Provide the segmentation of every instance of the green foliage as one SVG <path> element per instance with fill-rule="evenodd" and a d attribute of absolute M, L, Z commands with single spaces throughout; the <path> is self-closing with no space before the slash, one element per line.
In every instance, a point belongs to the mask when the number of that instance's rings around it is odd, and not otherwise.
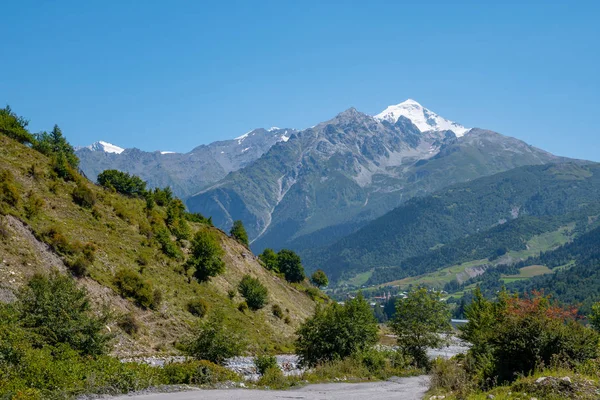
<path fill-rule="evenodd" d="M 64 235 L 58 226 L 52 225 L 45 230 L 41 235 L 41 239 L 53 248 L 53 250 L 62 255 L 71 255 L 77 252 L 77 244 L 72 244 Z"/>
<path fill-rule="evenodd" d="M 131 336 L 133 336 L 137 334 L 141 331 L 142 327 L 141 323 L 137 319 L 133 313 L 127 313 L 120 318 L 118 322 L 118 326 L 126 333 Z"/>
<path fill-rule="evenodd" d="M 235 239 L 239 242 L 247 247 L 249 246 L 249 242 L 248 235 L 243 224 L 241 220 L 236 220 L 234 222 L 230 232 L 231 237 Z"/>
<path fill-rule="evenodd" d="M 82 180 L 78 180 L 77 184 L 72 193 L 72 197 L 74 202 L 79 205 L 86 208 L 92 208 L 96 201 L 96 197 L 94 193 Z"/>
<path fill-rule="evenodd" d="M 588 318 L 590 322 L 591 325 L 595 330 L 600 332 L 600 302 L 596 303 L 592 306 L 592 310 L 590 315 Z"/>
<path fill-rule="evenodd" d="M 544 366 L 550 365 L 558 357 L 564 365 L 572 365 L 596 358 L 598 354 L 598 333 L 576 321 L 577 310 L 562 307 L 550 301 L 549 297 L 536 293 L 527 298 L 510 297 L 505 293 L 501 293 L 498 300 L 493 303 L 484 299 L 478 293 L 474 303 L 466 308 L 469 321 L 461 330 L 461 338 L 472 341 L 474 345 L 468 352 L 470 371 L 481 385 L 491 381 L 505 382 L 514 380 L 516 376 L 522 374 L 526 375 Z"/>
<path fill-rule="evenodd" d="M 76 155 L 73 147 L 69 143 L 63 135 L 61 130 L 56 124 L 50 133 L 42 132 L 36 135 L 33 147 L 40 152 L 50 157 L 54 156 L 58 160 L 60 160 L 61 168 L 65 169 L 65 165 L 62 165 L 64 159 L 67 168 L 75 170 L 79 167 L 79 160 Z M 66 178 L 67 175 L 61 175 L 61 172 L 56 171 L 62 178 Z"/>
<path fill-rule="evenodd" d="M 259 260 L 264 264 L 265 268 L 271 271 L 276 272 L 280 272 L 279 270 L 277 254 L 271 248 L 266 248 L 259 256 Z"/>
<path fill-rule="evenodd" d="M 327 276 L 323 270 L 319 269 L 312 274 L 311 278 L 311 282 L 316 286 L 320 288 L 328 285 L 329 281 Z"/>
<path fill-rule="evenodd" d="M 63 153 L 59 153 L 51 156 L 51 161 L 52 171 L 55 173 L 54 178 L 58 177 L 66 181 L 76 181 L 78 177 L 77 174 L 73 168 L 69 163 L 67 157 Z"/>
<path fill-rule="evenodd" d="M 334 302 L 324 307 L 317 308 L 314 316 L 306 320 L 297 331 L 296 351 L 303 365 L 314 366 L 320 363 L 335 360 L 339 360 L 365 350 L 377 342 L 377 323 L 367 302 L 360 293 L 355 299 L 351 299 L 342 306 Z"/>
<path fill-rule="evenodd" d="M 437 358 L 431 363 L 430 377 L 430 390 L 435 391 L 450 391 L 461 399 L 465 398 L 476 389 L 476 384 L 461 364 L 459 360 L 453 358 L 448 360 L 441 358 Z"/>
<path fill-rule="evenodd" d="M 166 364 L 163 368 L 163 375 L 165 376 L 166 384 L 171 384 L 204 385 L 227 381 L 240 381 L 240 376 L 220 365 L 215 364 L 209 361 L 203 360 L 197 361 L 193 360 L 182 363 L 172 363 Z"/>
<path fill-rule="evenodd" d="M 48 277 L 41 275 L 34 275 L 27 284 L 18 293 L 18 300 L 17 307 L 20 326 L 36 335 L 45 343 L 52 346 L 64 343 L 83 354 L 90 355 L 99 355 L 104 353 L 110 337 L 102 333 L 105 323 L 105 318 L 97 318 L 92 315 L 89 301 L 86 290 L 78 288 L 73 280 L 69 277 L 53 273 Z"/>
<path fill-rule="evenodd" d="M 23 144 L 31 144 L 35 142 L 34 136 L 30 134 L 26 128 L 28 124 L 27 120 L 15 114 L 7 104 L 6 108 L 0 109 L 0 133 L 1 133 Z"/>
<path fill-rule="evenodd" d="M 209 228 L 203 228 L 196 233 L 192 241 L 191 255 L 186 264 L 188 268 L 195 268 L 194 275 L 201 282 L 209 280 L 212 277 L 219 275 L 225 271 L 225 264 L 222 259 L 224 252 L 221 246 L 219 237 L 217 232 Z"/>
<path fill-rule="evenodd" d="M 44 200 L 39 197 L 31 190 L 28 195 L 27 199 L 24 205 L 24 209 L 26 218 L 30 219 L 34 218 L 39 215 L 40 211 L 41 211 L 45 204 Z"/>
<path fill-rule="evenodd" d="M 146 190 L 146 183 L 137 176 L 116 170 L 106 170 L 98 175 L 97 180 L 100 185 L 106 188 L 111 188 L 122 194 L 130 196 L 143 196 Z"/>
<path fill-rule="evenodd" d="M 20 197 L 16 182 L 13 175 L 10 171 L 6 170 L 0 170 L 0 201 L 4 202 L 13 207 L 17 207 L 20 201 Z"/>
<path fill-rule="evenodd" d="M 84 277 L 89 275 L 89 271 L 92 264 L 83 254 L 79 254 L 74 260 L 66 262 L 69 269 L 75 276 L 80 277 Z"/>
<path fill-rule="evenodd" d="M 272 314 L 276 317 L 280 319 L 284 318 L 284 314 L 282 308 L 277 304 L 273 304 L 272 307 Z"/>
<path fill-rule="evenodd" d="M 178 245 L 172 241 L 169 232 L 166 228 L 162 227 L 156 231 L 155 238 L 159 244 L 163 253 L 170 258 L 176 259 L 180 259 L 184 256 Z"/>
<path fill-rule="evenodd" d="M 597 207 L 597 200 L 600 195 L 600 165 L 554 164 L 522 167 L 498 174 L 451 186 L 427 197 L 415 197 L 392 211 L 324 249 L 312 252 L 305 260 L 309 266 L 323 266 L 330 279 L 336 280 L 344 274 L 360 272 L 380 268 L 374 272 L 371 284 L 387 282 L 436 270 L 449 263 L 462 262 L 473 250 L 481 258 L 493 257 L 501 247 L 520 249 L 528 238 L 540 231 L 554 230 L 562 218 L 581 210 Z M 503 225 L 497 222 L 508 219 L 515 205 L 519 205 L 519 217 Z M 420 256 L 429 258 L 408 260 Z M 588 216 L 599 214 L 594 210 Z M 447 248 L 442 250 L 439 246 L 444 244 Z"/>
<path fill-rule="evenodd" d="M 238 356 L 246 349 L 246 342 L 240 328 L 232 326 L 229 321 L 227 321 L 222 313 L 213 313 L 208 320 L 200 322 L 194 333 L 194 337 L 186 343 L 184 347 L 187 354 L 197 359 L 210 361 L 217 364 L 221 364 L 228 358 Z"/>
<path fill-rule="evenodd" d="M 154 294 L 151 282 L 149 280 L 145 280 L 139 273 L 129 269 L 120 269 L 115 275 L 113 282 L 121 296 L 134 300 L 136 304 L 144 308 L 152 308 L 154 304 Z"/>
<path fill-rule="evenodd" d="M 284 274 L 286 280 L 290 282 L 302 282 L 305 278 L 304 268 L 303 268 L 300 257 L 296 253 L 291 250 L 285 249 L 281 249 L 277 254 L 278 270 Z"/>
<path fill-rule="evenodd" d="M 200 298 L 199 298 L 191 300 L 187 304 L 187 310 L 193 315 L 197 317 L 202 318 L 208 313 L 209 307 L 208 303 L 204 300 Z"/>
<path fill-rule="evenodd" d="M 402 352 L 411 356 L 419 367 L 426 367 L 428 363 L 426 349 L 432 347 L 440 347 L 445 341 L 441 334 L 447 333 L 451 330 L 450 315 L 447 305 L 440 300 L 440 294 L 436 292 L 430 292 L 424 288 L 409 292 L 407 298 L 397 300 L 396 312 L 390 326 L 397 337 L 397 343 Z"/>
<path fill-rule="evenodd" d="M 245 275 L 242 279 L 238 285 L 238 290 L 242 297 L 244 297 L 249 308 L 253 310 L 257 310 L 264 307 L 268 300 L 268 291 L 266 287 L 262 284 L 258 278 L 254 278 L 249 275 Z"/>
<path fill-rule="evenodd" d="M 157 188 L 155 188 L 153 192 L 153 198 L 157 205 L 162 206 L 166 206 L 170 203 L 173 198 L 173 194 L 171 188 L 167 187 L 163 189 Z"/>
<path fill-rule="evenodd" d="M 189 226 L 185 218 L 185 206 L 181 200 L 175 197 L 168 205 L 167 210 L 167 217 L 166 222 L 171 232 L 179 240 L 185 240 L 189 239 L 191 235 L 191 231 Z"/>
<path fill-rule="evenodd" d="M 276 357 L 271 355 L 262 354 L 255 357 L 254 360 L 254 364 L 257 370 L 260 375 L 264 375 L 268 369 L 273 368 L 279 368 L 278 366 Z"/>
<path fill-rule="evenodd" d="M 239 303 L 237 307 L 238 311 L 245 313 L 245 311 L 249 308 L 247 303 L 245 302 L 247 301 L 243 301 Z"/>

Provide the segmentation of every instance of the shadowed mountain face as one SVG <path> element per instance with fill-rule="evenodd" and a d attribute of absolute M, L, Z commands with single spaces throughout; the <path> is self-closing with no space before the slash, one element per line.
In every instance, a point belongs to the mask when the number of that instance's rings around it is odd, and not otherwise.
<path fill-rule="evenodd" d="M 391 108 L 392 112 L 373 117 L 350 108 L 331 120 L 292 135 L 288 141 L 278 143 L 252 164 L 228 175 L 222 180 L 188 199 L 187 204 L 190 210 L 210 215 L 217 226 L 228 230 L 234 220 L 241 219 L 244 223 L 252 241 L 254 250 L 259 251 L 266 247 L 280 248 L 289 247 L 298 250 L 320 247 L 354 231 L 413 197 L 425 195 L 457 182 L 462 182 L 508 170 L 519 166 L 559 162 L 560 158 L 515 139 L 481 129 L 468 129 L 446 120 L 427 110 L 406 102 Z M 413 117 L 417 112 L 421 129 L 404 115 Z M 456 127 L 460 133 L 440 129 L 444 126 Z"/>
<path fill-rule="evenodd" d="M 176 195 L 183 198 L 190 196 L 209 185 L 225 177 L 229 172 L 237 170 L 249 164 L 260 157 L 277 142 L 287 140 L 296 130 L 273 128 L 266 130 L 261 128 L 249 132 L 235 139 L 215 142 L 208 145 L 198 146 L 188 153 L 156 152 L 147 152 L 136 149 L 123 149 L 105 142 L 97 142 L 90 146 L 77 149 L 77 155 L 81 161 L 81 167 L 83 171 L 90 179 L 95 180 L 99 173 L 107 169 L 116 169 L 137 175 L 147 182 L 149 187 L 163 187 L 170 186 Z"/>

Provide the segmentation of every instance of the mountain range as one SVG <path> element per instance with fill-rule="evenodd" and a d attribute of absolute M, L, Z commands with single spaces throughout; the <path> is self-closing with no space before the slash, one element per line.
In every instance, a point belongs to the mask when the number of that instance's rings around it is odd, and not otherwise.
<path fill-rule="evenodd" d="M 411 100 L 389 107 L 382 113 L 372 117 L 353 108 L 346 110 L 330 120 L 294 134 L 287 142 L 276 144 L 259 159 L 186 200 L 189 210 L 210 214 L 217 225 L 228 230 L 234 220 L 241 219 L 247 228 L 254 250 L 259 251 L 267 247 L 280 248 L 288 247 L 301 251 L 334 242 L 414 197 L 428 194 L 454 183 L 463 182 L 522 166 L 558 162 L 563 159 L 518 140 L 483 129 L 469 129 L 441 117 Z"/>
<path fill-rule="evenodd" d="M 100 140 L 89 146 L 76 148 L 76 153 L 80 160 L 81 169 L 89 179 L 95 180 L 102 171 L 109 169 L 116 169 L 139 176 L 148 183 L 148 187 L 170 187 L 177 196 L 185 198 L 226 176 L 230 172 L 246 166 L 258 158 L 277 142 L 288 140 L 295 130 L 273 127 L 269 129 L 254 129 L 234 139 L 214 142 L 207 145 L 201 145 L 186 153 L 177 153 L 169 151 L 159 151 L 149 152 L 140 150 L 136 148 L 126 149 Z"/>
<path fill-rule="evenodd" d="M 342 243 L 349 236 L 413 198 L 423 197 L 452 185 L 470 181 L 524 166 L 562 163 L 570 161 L 529 145 L 523 141 L 488 130 L 477 128 L 470 129 L 445 118 L 409 99 L 372 116 L 351 108 L 326 121 L 304 130 L 271 128 L 253 130 L 237 138 L 199 146 L 188 153 L 146 152 L 136 149 L 124 149 L 102 142 L 77 150 L 83 171 L 92 179 L 105 169 L 113 168 L 136 174 L 153 186 L 171 186 L 175 193 L 185 199 L 188 209 L 211 217 L 216 226 L 227 231 L 235 220 L 242 220 L 248 232 L 253 250 L 290 248 L 300 252 L 310 268 L 323 267 L 337 275 L 346 262 L 334 255 L 336 242 Z M 314 255 L 326 249 L 327 258 Z M 325 267 L 322 262 L 335 263 Z"/>

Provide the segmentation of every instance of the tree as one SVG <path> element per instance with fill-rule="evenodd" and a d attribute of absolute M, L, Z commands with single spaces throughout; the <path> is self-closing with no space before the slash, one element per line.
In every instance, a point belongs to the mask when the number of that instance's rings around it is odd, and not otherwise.
<path fill-rule="evenodd" d="M 254 278 L 249 275 L 245 275 L 240 282 L 238 286 L 238 290 L 242 297 L 244 297 L 249 308 L 253 310 L 257 310 L 263 308 L 267 302 L 268 295 L 268 291 L 266 287 L 262 284 L 258 278 Z"/>
<path fill-rule="evenodd" d="M 590 322 L 590 323 L 595 330 L 600 332 L 600 302 L 593 304 L 591 314 L 588 318 Z"/>
<path fill-rule="evenodd" d="M 1 133 L 23 144 L 31 144 L 35 142 L 34 136 L 29 133 L 27 129 L 28 121 L 22 117 L 15 114 L 7 104 L 6 108 L 0 109 L 0 133 Z"/>
<path fill-rule="evenodd" d="M 278 252 L 277 256 L 278 266 L 279 271 L 284 274 L 286 280 L 290 282 L 302 282 L 305 278 L 305 274 L 300 257 L 296 253 L 291 250 L 283 249 Z"/>
<path fill-rule="evenodd" d="M 425 287 L 410 292 L 406 298 L 398 300 L 396 304 L 396 313 L 390 325 L 397 337 L 397 344 L 403 352 L 413 357 L 419 368 L 428 366 L 428 360 L 426 352 L 427 348 L 438 347 L 445 343 L 442 334 L 447 333 L 451 330 L 450 319 L 450 313 L 446 304 L 441 301 L 439 292 L 430 292 Z"/>
<path fill-rule="evenodd" d="M 311 278 L 311 282 L 316 286 L 320 288 L 328 285 L 329 281 L 327 276 L 323 270 L 319 269 L 312 274 Z"/>
<path fill-rule="evenodd" d="M 185 352 L 198 359 L 210 361 L 214 363 L 221 364 L 227 359 L 232 357 L 239 356 L 246 349 L 246 343 L 242 332 L 236 327 L 230 325 L 222 313 L 213 313 L 207 321 L 201 322 L 195 330 L 193 338 L 185 344 Z"/>
<path fill-rule="evenodd" d="M 140 306 L 144 308 L 151 308 L 154 303 L 154 294 L 152 285 L 150 281 L 144 279 L 138 272 L 127 269 L 121 269 L 115 274 L 114 283 L 120 293 L 123 297 L 132 299 Z"/>
<path fill-rule="evenodd" d="M 107 321 L 107 317 L 103 316 L 99 318 L 94 316 L 91 310 L 91 306 L 86 289 L 78 288 L 74 280 L 68 276 L 54 272 L 49 276 L 38 274 L 33 276 L 25 286 L 21 288 L 18 294 L 17 308 L 19 312 L 20 325 L 40 336 L 45 343 L 53 346 L 62 343 L 68 344 L 74 349 L 85 355 L 100 355 L 105 353 L 110 336 L 102 332 Z"/>
<path fill-rule="evenodd" d="M 277 253 L 275 253 L 272 249 L 268 248 L 266 248 L 259 256 L 259 258 L 263 263 L 266 269 L 271 270 L 269 271 L 279 272 L 278 259 Z"/>
<path fill-rule="evenodd" d="M 300 327 L 297 332 L 298 338 L 296 342 L 296 353 L 299 357 L 302 365 L 311 367 L 324 362 L 343 359 L 368 349 L 377 342 L 378 336 L 377 322 L 369 305 L 360 292 L 357 297 L 348 301 L 343 305 L 332 303 L 323 308 L 317 308 L 313 317 L 307 319 Z"/>
<path fill-rule="evenodd" d="M 192 241 L 191 255 L 187 263 L 187 267 L 191 267 L 195 268 L 194 276 L 200 281 L 207 281 L 211 277 L 216 276 L 224 272 L 225 268 L 225 264 L 221 258 L 225 253 L 220 244 L 218 233 L 208 228 L 203 228 L 196 233 Z"/>
<path fill-rule="evenodd" d="M 247 233 L 243 224 L 241 220 L 234 221 L 234 222 L 230 232 L 231 237 L 232 237 L 247 247 L 249 246 L 249 241 Z"/>
<path fill-rule="evenodd" d="M 114 170 L 106 170 L 99 174 L 97 180 L 101 186 L 114 189 L 119 193 L 130 196 L 144 196 L 146 189 L 146 184 L 142 179 L 135 175 L 133 175 L 113 169 Z"/>
<path fill-rule="evenodd" d="M 75 150 L 63 135 L 61 130 L 56 124 L 50 133 L 42 132 L 36 135 L 36 140 L 33 147 L 40 152 L 48 156 L 55 156 L 64 157 L 64 158 L 70 167 L 76 170 L 79 165 L 79 160 L 75 153 Z"/>

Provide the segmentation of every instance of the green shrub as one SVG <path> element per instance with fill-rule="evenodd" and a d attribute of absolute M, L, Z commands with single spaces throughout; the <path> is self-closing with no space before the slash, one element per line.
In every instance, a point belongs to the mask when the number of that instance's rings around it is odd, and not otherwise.
<path fill-rule="evenodd" d="M 459 398 L 464 398 L 476 389 L 476 385 L 461 364 L 455 359 L 446 360 L 441 358 L 432 361 L 430 375 L 430 390 L 437 391 L 441 391 L 445 392 L 449 391 L 453 393 Z"/>
<path fill-rule="evenodd" d="M 281 308 L 278 304 L 274 304 L 273 306 L 272 304 L 272 312 L 274 316 L 280 319 L 282 319 L 284 316 L 283 310 Z"/>
<path fill-rule="evenodd" d="M 254 358 L 254 364 L 257 370 L 260 375 L 264 375 L 267 370 L 271 368 L 279 368 L 278 366 L 276 357 L 271 355 L 259 355 Z"/>
<path fill-rule="evenodd" d="M 285 324 L 289 325 L 291 322 L 291 320 L 289 316 L 285 316 L 284 321 Z"/>
<path fill-rule="evenodd" d="M 243 301 L 239 303 L 237 307 L 239 311 L 243 313 L 247 310 L 248 310 L 248 303 L 247 305 L 246 301 Z"/>
<path fill-rule="evenodd" d="M 143 278 L 139 273 L 128 269 L 121 269 L 116 273 L 113 281 L 119 293 L 124 297 L 134 300 L 136 304 L 144 308 L 151 308 L 154 303 L 154 294 L 151 283 Z"/>
<path fill-rule="evenodd" d="M 234 299 L 237 293 L 238 292 L 234 289 L 229 289 L 227 293 L 229 299 L 232 300 Z"/>
<path fill-rule="evenodd" d="M 52 247 L 56 252 L 62 255 L 70 255 L 76 252 L 76 245 L 71 243 L 62 233 L 57 226 L 51 226 L 43 232 L 41 236 L 42 240 Z"/>
<path fill-rule="evenodd" d="M 535 292 L 530 296 L 521 298 L 515 296 L 509 297 L 507 293 L 501 291 L 498 301 L 492 302 L 485 299 L 478 290 L 472 303 L 466 309 L 466 315 L 469 321 L 461 330 L 461 338 L 473 344 L 467 355 L 469 373 L 476 377 L 480 385 L 485 385 L 488 381 L 511 382 L 519 375 L 527 375 L 545 366 L 551 365 L 556 356 L 560 358 L 563 364 L 570 366 L 581 364 L 598 357 L 598 332 L 577 322 L 577 310 L 573 308 L 565 308 L 551 301 L 549 297 Z"/>
<path fill-rule="evenodd" d="M 32 144 L 34 149 L 44 154 L 57 160 L 55 171 L 60 177 L 66 180 L 75 180 L 76 176 L 76 171 L 79 165 L 79 160 L 75 153 L 74 149 L 69 143 L 63 135 L 61 130 L 56 124 L 50 133 L 42 132 L 35 135 L 35 142 Z"/>
<path fill-rule="evenodd" d="M 92 207 L 92 216 L 97 220 L 101 220 L 102 218 L 102 213 L 98 207 L 97 206 L 93 206 L 95 207 Z"/>
<path fill-rule="evenodd" d="M 261 378 L 257 381 L 257 385 L 267 387 L 270 389 L 285 389 L 295 384 L 297 379 L 291 378 L 286 378 L 283 373 L 279 367 L 275 365 L 268 368 L 263 372 Z"/>
<path fill-rule="evenodd" d="M 146 188 L 146 184 L 142 179 L 137 176 L 133 175 L 113 169 L 114 170 L 106 170 L 99 174 L 97 178 L 98 184 L 106 188 L 112 188 L 117 192 L 125 195 L 134 196 L 140 196 L 144 195 Z"/>
<path fill-rule="evenodd" d="M 92 264 L 83 254 L 79 254 L 74 260 L 66 262 L 69 269 L 75 276 L 80 277 L 84 277 L 89 275 L 89 270 Z"/>
<path fill-rule="evenodd" d="M 318 307 L 314 316 L 306 320 L 297 331 L 296 351 L 303 365 L 312 366 L 329 361 L 344 359 L 367 349 L 377 342 L 378 336 L 377 322 L 369 305 L 360 293 L 357 297 L 346 302 L 343 306 L 333 302 L 325 307 Z"/>
<path fill-rule="evenodd" d="M 204 360 L 198 361 L 187 361 L 183 363 L 170 363 L 165 365 L 163 369 L 163 375 L 165 376 L 166 384 L 181 384 L 198 385 L 213 384 L 224 381 L 241 381 L 241 377 L 232 371 L 220 365 Z"/>
<path fill-rule="evenodd" d="M 106 317 L 100 318 L 93 316 L 86 290 L 77 287 L 75 283 L 70 277 L 61 275 L 55 272 L 48 277 L 41 275 L 34 275 L 27 284 L 18 293 L 18 308 L 21 326 L 36 332 L 48 345 L 57 345 L 64 342 L 82 354 L 97 355 L 104 353 L 110 337 L 102 333 L 106 322 Z"/>
<path fill-rule="evenodd" d="M 254 278 L 249 275 L 245 275 L 240 282 L 238 286 L 238 290 L 241 295 L 246 301 L 249 308 L 253 310 L 257 310 L 263 308 L 267 302 L 268 296 L 268 291 L 266 287 L 262 284 L 258 278 Z"/>
<path fill-rule="evenodd" d="M 320 288 L 323 287 L 327 286 L 329 282 L 328 278 L 324 271 L 319 269 L 312 274 L 311 278 L 311 282 L 316 286 Z"/>
<path fill-rule="evenodd" d="M 82 207 L 88 208 L 92 208 L 96 201 L 96 197 L 93 191 L 90 189 L 80 180 L 77 184 L 72 193 L 73 201 L 77 204 Z"/>
<path fill-rule="evenodd" d="M 159 228 L 156 233 L 155 237 L 160 246 L 162 251 L 167 257 L 180 260 L 179 259 L 183 258 L 183 254 L 181 250 L 177 244 L 172 241 L 168 230 L 164 228 Z"/>
<path fill-rule="evenodd" d="M 375 350 L 377 349 L 369 348 L 356 353 L 354 357 L 372 373 L 376 374 L 384 370 L 386 367 L 389 355 L 388 352 Z"/>
<path fill-rule="evenodd" d="M 10 171 L 6 170 L 2 170 L 0 173 L 0 200 L 4 202 L 13 207 L 17 207 L 20 200 L 20 196 L 14 177 Z"/>
<path fill-rule="evenodd" d="M 78 177 L 76 172 L 73 168 L 69 163 L 66 157 L 63 153 L 59 153 L 52 156 L 51 161 L 52 171 L 56 174 L 55 176 L 62 179 L 66 181 L 76 181 Z"/>
<path fill-rule="evenodd" d="M 7 104 L 6 108 L 0 109 L 0 133 L 1 133 L 23 144 L 32 144 L 35 140 L 33 136 L 27 130 L 28 121 L 22 117 L 15 114 Z"/>
<path fill-rule="evenodd" d="M 137 335 L 141 330 L 142 326 L 133 313 L 129 313 L 124 315 L 120 318 L 118 322 L 118 326 L 126 333 L 131 336 Z"/>
<path fill-rule="evenodd" d="M 198 359 L 210 361 L 217 364 L 221 364 L 228 358 L 241 355 L 246 348 L 246 344 L 241 327 L 233 326 L 224 317 L 223 313 L 214 313 L 208 320 L 200 322 L 198 326 L 195 330 L 193 338 L 183 345 L 186 353 Z"/>
<path fill-rule="evenodd" d="M 249 242 L 248 235 L 243 224 L 241 220 L 235 220 L 230 231 L 230 233 L 231 237 L 247 247 L 249 246 Z"/>
<path fill-rule="evenodd" d="M 163 189 L 157 188 L 155 188 L 153 192 L 153 198 L 157 205 L 161 206 L 165 206 L 169 204 L 173 197 L 173 195 L 172 190 L 168 187 L 167 187 Z"/>
<path fill-rule="evenodd" d="M 313 287 L 309 287 L 308 289 L 307 287 L 305 291 L 309 297 L 314 301 L 315 301 L 320 297 L 320 293 L 319 290 Z"/>
<path fill-rule="evenodd" d="M 194 268 L 194 275 L 199 281 L 203 282 L 208 280 L 212 277 L 219 275 L 225 271 L 225 264 L 222 259 L 225 253 L 221 246 L 219 237 L 217 232 L 209 228 L 203 228 L 196 233 L 193 238 L 190 258 L 186 264 L 186 268 Z"/>
<path fill-rule="evenodd" d="M 35 218 L 41 211 L 45 204 L 44 200 L 40 198 L 32 192 L 29 192 L 27 201 L 24 206 L 25 215 L 28 219 Z"/>
<path fill-rule="evenodd" d="M 209 307 L 208 303 L 205 300 L 198 298 L 188 302 L 187 306 L 187 310 L 193 315 L 197 317 L 202 318 L 207 314 Z"/>
<path fill-rule="evenodd" d="M 266 269 L 275 272 L 280 272 L 279 269 L 277 255 L 272 249 L 266 248 L 259 256 L 259 260 L 262 262 Z"/>

